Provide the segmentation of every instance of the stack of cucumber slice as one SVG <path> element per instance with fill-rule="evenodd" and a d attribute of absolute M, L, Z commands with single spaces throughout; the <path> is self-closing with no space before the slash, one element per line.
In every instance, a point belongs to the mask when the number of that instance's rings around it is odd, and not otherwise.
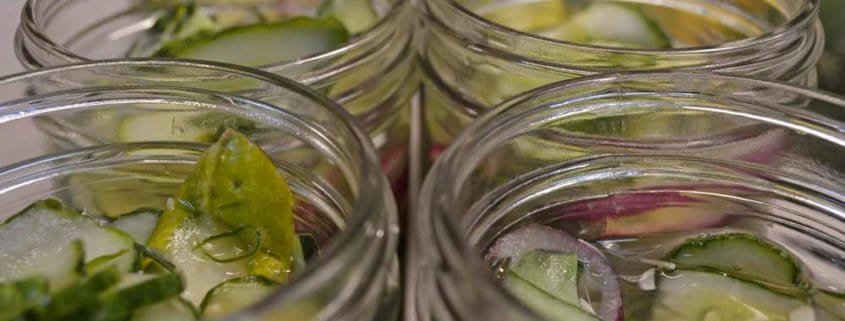
<path fill-rule="evenodd" d="M 39 201 L 0 224 L 0 306 L 7 308 L 0 312 L 0 321 L 23 320 L 100 320 L 104 321 L 151 320 L 193 320 L 223 316 L 255 303 L 288 279 L 290 274 L 304 266 L 303 251 L 293 226 L 293 196 L 285 180 L 262 151 L 237 132 L 227 131 L 203 155 L 180 189 L 165 209 L 140 209 L 115 218 L 93 217 L 69 207 L 54 199 Z"/>

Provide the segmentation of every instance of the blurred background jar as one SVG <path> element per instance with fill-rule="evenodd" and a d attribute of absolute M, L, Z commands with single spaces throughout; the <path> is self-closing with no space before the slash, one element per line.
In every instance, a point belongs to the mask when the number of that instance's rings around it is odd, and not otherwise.
<path fill-rule="evenodd" d="M 325 94 L 351 112 L 371 138 L 379 152 L 382 164 L 398 196 L 404 196 L 408 163 L 409 116 L 412 99 L 418 88 L 412 41 L 415 24 L 411 4 L 405 0 L 303 0 L 281 1 L 255 0 L 161 1 L 31 0 L 23 7 L 22 20 L 16 36 L 16 50 L 20 61 L 28 70 L 69 63 L 111 58 L 151 56 L 213 60 L 255 67 L 299 81 Z"/>
<path fill-rule="evenodd" d="M 569 246 L 569 251 L 592 259 L 582 265 L 593 270 L 598 259 L 612 268 L 599 274 L 581 273 L 591 280 L 583 290 L 580 276 L 577 290 L 595 316 L 572 315 L 578 320 L 650 320 L 649 309 L 664 303 L 681 310 L 693 305 L 679 292 L 674 303 L 649 286 L 647 268 L 653 268 L 681 239 L 720 233 L 747 233 L 785 247 L 798 262 L 801 284 L 815 286 L 819 292 L 808 291 L 811 319 L 842 319 L 841 301 L 826 306 L 820 293 L 832 293 L 840 301 L 845 290 L 845 270 L 837 258 L 845 253 L 845 99 L 779 83 L 728 76 L 676 72 L 619 74 L 591 77 L 549 85 L 507 101 L 489 111 L 464 131 L 433 167 L 422 188 L 418 210 L 412 225 L 411 262 L 406 319 L 415 321 L 448 320 L 543 320 L 538 304 L 555 300 L 520 301 L 501 286 L 504 268 L 494 252 L 530 247 L 532 242 Z M 499 244 L 502 238 L 535 223 L 567 233 L 569 238 L 541 233 L 521 236 L 515 243 Z M 673 126 L 656 125 L 646 132 L 636 125 L 670 120 Z M 735 294 L 736 288 L 722 288 L 713 293 Z M 733 307 L 740 310 L 742 295 L 738 294 Z M 707 287 L 704 283 L 685 288 Z"/>
<path fill-rule="evenodd" d="M 224 320 L 389 320 L 397 318 L 400 296 L 396 250 L 398 235 L 396 207 L 375 152 L 366 135 L 340 106 L 309 88 L 282 77 L 236 66 L 187 61 L 183 62 L 142 60 L 134 61 L 106 61 L 46 69 L 0 79 L 0 134 L 7 138 L 0 145 L 0 194 L 4 219 L 36 200 L 53 197 L 92 216 L 114 217 L 140 208 L 165 208 L 166 200 L 175 195 L 203 151 L 228 127 L 242 132 L 274 161 L 290 185 L 295 199 L 295 223 L 297 232 L 311 234 L 319 252 L 303 270 L 295 272 L 293 278 L 268 296 Z M 172 130 L 157 130 L 156 121 L 172 123 Z"/>
<path fill-rule="evenodd" d="M 815 0 L 748 1 L 742 0 L 706 1 L 596 1 L 574 0 L 563 1 L 425 0 L 420 5 L 424 13 L 424 38 L 419 49 L 424 81 L 423 110 L 425 157 L 430 162 L 454 139 L 460 130 L 490 107 L 522 92 L 556 81 L 609 72 L 663 69 L 704 70 L 773 79 L 809 86 L 817 84 L 815 66 L 823 50 L 823 33 L 817 17 L 819 2 Z"/>
<path fill-rule="evenodd" d="M 819 16 L 824 26 L 825 34 L 825 50 L 819 62 L 818 68 L 819 78 L 819 88 L 825 90 L 843 95 L 845 92 L 845 76 L 843 76 L 845 69 L 845 1 L 841 0 L 828 0 L 822 2 Z"/>

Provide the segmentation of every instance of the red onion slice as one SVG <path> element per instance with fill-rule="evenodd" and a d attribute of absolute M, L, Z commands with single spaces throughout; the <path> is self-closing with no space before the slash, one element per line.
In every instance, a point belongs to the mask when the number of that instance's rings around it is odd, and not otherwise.
<path fill-rule="evenodd" d="M 568 254 L 575 254 L 581 262 L 585 262 L 591 274 L 601 278 L 600 286 L 601 302 L 598 311 L 598 317 L 604 321 L 618 321 L 623 319 L 622 308 L 621 290 L 617 276 L 606 261 L 602 253 L 588 243 L 577 239 L 562 231 L 536 224 L 529 224 L 498 239 L 488 252 L 486 256 L 501 259 L 509 258 L 515 259 L 532 250 L 545 250 Z"/>

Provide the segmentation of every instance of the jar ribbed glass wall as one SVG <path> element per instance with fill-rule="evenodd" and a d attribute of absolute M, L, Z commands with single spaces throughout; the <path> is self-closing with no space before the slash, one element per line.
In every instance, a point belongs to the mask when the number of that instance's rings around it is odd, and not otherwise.
<path fill-rule="evenodd" d="M 234 314 L 226 320 L 390 320 L 398 314 L 399 293 L 396 248 L 398 236 L 396 207 L 374 150 L 365 133 L 340 106 L 312 90 L 279 76 L 239 67 L 206 63 L 143 60 L 135 61 L 107 61 L 47 69 L 0 79 L 0 132 L 6 139 L 1 144 L 0 194 L 4 219 L 35 200 L 53 197 L 90 215 L 116 215 L 142 207 L 165 208 L 166 198 L 174 195 L 202 152 L 211 144 L 196 134 L 226 126 L 238 129 L 266 152 L 289 182 L 295 198 L 296 229 L 311 234 L 320 248 L 320 254 L 279 289 L 251 307 Z M 152 119 L 165 120 L 173 125 L 171 133 L 145 127 Z"/>
<path fill-rule="evenodd" d="M 613 320 L 650 320 L 640 309 L 682 302 L 677 311 L 696 305 L 683 299 L 683 289 L 696 289 L 695 283 L 679 289 L 675 296 L 661 297 L 661 283 L 649 288 L 643 271 L 661 263 L 661 255 L 672 250 L 678 239 L 724 233 L 747 233 L 779 245 L 798 261 L 802 284 L 814 284 L 818 290 L 805 302 L 816 302 L 818 293 L 845 293 L 845 270 L 838 259 L 845 254 L 845 110 L 844 99 L 785 84 L 727 76 L 676 72 L 672 73 L 638 73 L 595 76 L 549 85 L 509 100 L 488 112 L 471 125 L 439 159 L 424 183 L 411 237 L 413 263 L 410 270 L 408 319 L 417 321 L 444 320 L 541 320 L 537 310 L 530 309 L 500 285 L 501 269 L 490 257 L 502 238 L 535 223 L 562 231 L 583 242 L 568 243 L 584 251 L 601 251 L 593 260 L 607 260 L 617 275 L 606 272 L 600 301 L 593 298 L 590 308 L 600 314 L 607 293 L 621 293 L 621 305 L 613 305 Z M 841 309 L 816 306 L 808 312 L 818 319 L 843 317 Z M 736 299 L 738 310 L 743 303 L 736 287 L 713 288 L 719 295 Z M 525 239 L 544 239 L 540 232 Z M 719 300 L 701 295 L 694 300 Z M 731 252 L 735 262 L 743 255 Z"/>
<path fill-rule="evenodd" d="M 780 80 L 792 83 L 813 86 L 816 80 L 815 67 L 823 48 L 823 34 L 817 18 L 819 3 L 814 0 L 749 1 L 736 0 L 714 1 L 528 1 L 524 2 L 453 0 L 424 0 L 420 5 L 424 13 L 424 39 L 420 48 L 425 91 L 422 96 L 427 160 L 433 160 L 468 123 L 490 107 L 517 94 L 552 82 L 601 73 L 663 69 L 703 70 Z M 612 38 L 627 38 L 638 43 L 628 44 L 590 37 L 597 34 Z"/>
<path fill-rule="evenodd" d="M 405 0 L 373 0 L 366 3 L 378 20 L 368 29 L 360 30 L 339 47 L 332 50 L 286 61 L 280 61 L 258 67 L 263 70 L 294 79 L 320 91 L 342 105 L 354 115 L 374 142 L 391 183 L 400 195 L 404 192 L 408 157 L 409 111 L 412 98 L 419 87 L 412 46 L 413 30 L 416 25 L 411 4 Z M 124 57 L 146 34 L 155 33 L 157 19 L 169 13 L 173 5 L 188 1 L 142 1 L 128 0 L 110 1 L 88 0 L 31 0 L 25 5 L 16 39 L 16 50 L 21 63 L 30 69 L 91 60 Z M 217 21 L 226 21 L 231 24 L 254 23 L 258 11 L 264 16 L 315 15 L 319 1 L 289 1 L 284 7 L 273 1 L 222 1 L 198 1 L 201 10 L 213 15 Z M 297 41 L 289 46 L 309 46 L 307 35 Z M 243 53 L 260 49 L 256 46 L 243 46 Z"/>

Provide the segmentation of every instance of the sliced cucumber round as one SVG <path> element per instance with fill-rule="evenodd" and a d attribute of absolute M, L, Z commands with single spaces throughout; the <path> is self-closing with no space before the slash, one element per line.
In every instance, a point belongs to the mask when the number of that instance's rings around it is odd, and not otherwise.
<path fill-rule="evenodd" d="M 142 208 L 120 216 L 112 222 L 112 226 L 130 235 L 137 244 L 146 244 L 149 239 L 153 229 L 155 226 L 162 211 L 157 209 Z"/>
<path fill-rule="evenodd" d="M 505 279 L 504 284 L 508 291 L 521 302 L 539 314 L 551 320 L 560 321 L 599 321 L 598 317 L 584 310 L 580 307 L 557 299 L 553 296 L 538 288 L 514 273 L 510 272 Z"/>
<path fill-rule="evenodd" d="M 774 289 L 783 291 L 797 287 L 799 280 L 799 269 L 788 253 L 750 234 L 738 233 L 731 233 L 693 239 L 688 241 L 673 252 L 670 256 L 670 260 L 682 269 L 700 269 L 724 273 L 732 277 L 760 284 Z"/>
<path fill-rule="evenodd" d="M 204 111 L 186 111 L 184 107 L 176 105 L 164 105 L 144 105 L 144 111 L 127 115 L 121 118 L 117 130 L 117 139 L 122 142 L 176 141 L 214 143 L 227 128 L 232 128 L 240 132 L 246 133 L 255 129 L 255 123 L 245 119 L 229 114 Z M 236 91 L 237 87 L 226 87 L 225 91 Z"/>
<path fill-rule="evenodd" d="M 202 121 L 206 114 L 201 112 L 191 111 L 157 111 L 127 116 L 121 120 L 118 130 L 118 140 L 123 142 L 146 141 L 178 141 L 201 142 L 213 142 L 223 132 L 220 127 L 211 128 L 204 126 Z"/>
<path fill-rule="evenodd" d="M 49 300 L 48 291 L 48 280 L 42 276 L 35 276 L 10 282 L 0 283 L 0 307 L 4 307 L 0 311 L 0 321 L 6 321 L 19 320 L 23 313 L 44 303 Z"/>
<path fill-rule="evenodd" d="M 201 242 L 197 247 L 207 257 L 215 262 L 224 263 L 232 262 L 249 258 L 257 252 L 262 243 L 262 239 L 260 231 L 252 227 L 241 227 L 232 231 L 209 237 Z"/>
<path fill-rule="evenodd" d="M 185 4 L 180 4 L 166 10 L 163 15 L 159 17 L 149 31 L 141 35 L 129 51 L 128 56 L 131 57 L 146 56 L 146 53 L 153 52 L 160 49 L 163 44 L 182 39 L 201 33 L 214 32 L 218 31 L 220 27 L 206 14 L 201 9 L 197 3 L 192 2 Z"/>
<path fill-rule="evenodd" d="M 198 320 L 198 313 L 191 303 L 179 297 L 176 297 L 163 302 L 138 309 L 133 314 L 130 321 L 193 321 Z"/>
<path fill-rule="evenodd" d="M 749 320 L 790 321 L 790 314 L 813 309 L 806 302 L 787 296 L 776 293 L 758 285 L 716 273 L 704 272 L 689 270 L 680 270 L 673 276 L 661 276 L 657 281 L 658 294 L 652 311 L 651 320 L 657 321 L 720 320 Z"/>
<path fill-rule="evenodd" d="M 357 34 L 367 30 L 374 26 L 380 20 L 379 16 L 372 6 L 370 0 L 325 0 L 320 6 L 318 10 L 318 16 L 326 18 L 333 17 L 340 21 L 346 28 L 350 34 Z"/>
<path fill-rule="evenodd" d="M 199 305 L 210 289 L 228 279 L 246 276 L 249 274 L 246 259 L 225 263 L 216 262 L 208 258 L 197 246 L 203 240 L 214 235 L 219 235 L 224 229 L 205 216 L 190 218 L 189 214 L 185 213 L 185 220 L 170 217 L 175 216 L 182 216 L 174 214 L 180 208 L 176 206 L 176 210 L 166 211 L 155 228 L 160 231 L 159 237 L 154 233 L 150 240 L 152 248 L 161 252 L 165 260 L 178 263 L 178 269 L 185 272 L 185 289 L 182 296 L 194 305 Z"/>
<path fill-rule="evenodd" d="M 247 277 L 228 280 L 218 285 L 208 292 L 201 305 L 201 316 L 204 318 L 219 318 L 247 307 L 259 301 L 270 293 L 275 289 L 275 284 L 259 277 Z"/>
<path fill-rule="evenodd" d="M 51 199 L 36 202 L 0 225 L 0 282 L 23 277 L 37 273 L 44 273 L 51 281 L 51 288 L 62 287 L 62 283 L 54 278 L 54 271 L 41 271 L 45 270 L 59 270 L 64 271 L 75 268 L 74 262 L 81 254 L 69 253 L 77 250 L 68 249 L 76 245 L 69 240 L 80 240 L 83 248 L 81 252 L 90 260 L 124 252 L 134 252 L 134 243 L 130 237 L 121 231 L 106 227 L 102 227 L 93 219 L 84 216 L 76 210 L 65 206 L 58 200 Z M 121 270 L 127 271 L 132 268 L 132 260 L 121 261 Z M 66 275 L 61 277 L 66 279 Z"/>
<path fill-rule="evenodd" d="M 142 168 L 135 169 L 130 167 L 93 173 L 81 173 L 70 176 L 67 181 L 69 187 L 68 192 L 71 206 L 81 209 L 90 214 L 111 218 L 115 218 L 125 213 L 141 208 L 163 208 L 167 197 L 174 194 L 178 191 L 179 176 L 181 167 L 159 167 L 160 172 L 151 175 L 143 172 Z M 172 149 L 163 152 L 172 152 Z"/>
<path fill-rule="evenodd" d="M 306 17 L 297 17 L 273 23 L 241 26 L 230 28 L 210 36 L 202 34 L 192 38 L 170 43 L 162 48 L 155 56 L 166 57 L 189 58 L 224 62 L 255 67 L 291 60 L 326 52 L 338 47 L 349 39 L 349 33 L 337 19 L 331 17 L 322 19 Z"/>
<path fill-rule="evenodd" d="M 632 48 L 652 48 L 657 49 L 670 48 L 672 43 L 657 23 L 638 8 L 631 5 L 603 2 L 596 2 L 576 14 L 565 24 L 539 32 L 543 36 L 555 39 L 572 42 L 605 46 Z"/>
<path fill-rule="evenodd" d="M 845 294 L 833 293 L 821 290 L 816 290 L 812 296 L 813 301 L 820 310 L 822 310 L 828 314 L 834 316 L 839 319 L 845 319 Z"/>
<path fill-rule="evenodd" d="M 127 249 L 113 254 L 101 256 L 92 260 L 85 264 L 86 273 L 90 273 L 114 266 L 115 267 L 124 272 L 133 272 L 139 270 L 140 258 L 140 254 L 134 249 Z"/>
<path fill-rule="evenodd" d="M 32 248 L 30 257 L 24 256 L 17 253 L 12 254 L 6 249 L 0 249 L 0 282 L 15 282 L 15 280 L 42 275 L 46 277 L 52 291 L 64 288 L 72 284 L 84 275 L 84 252 L 82 242 L 78 240 L 72 240 L 68 245 L 50 249 L 38 248 Z M 2 243 L 4 247 L 14 245 L 9 243 Z M 9 261 L 15 259 L 22 260 L 17 262 Z"/>
<path fill-rule="evenodd" d="M 95 302 L 99 293 L 111 287 L 119 282 L 123 272 L 112 266 L 100 270 L 79 279 L 59 291 L 50 290 L 54 293 L 48 303 L 42 308 L 36 309 L 37 320 L 62 320 L 76 314 L 81 308 Z"/>
<path fill-rule="evenodd" d="M 130 273 L 124 275 L 119 283 L 107 290 L 99 294 L 96 301 L 82 308 L 80 312 L 75 313 L 70 319 L 84 321 L 120 321 L 128 319 L 136 309 L 158 303 L 177 296 L 183 289 L 182 279 L 178 273 L 154 274 L 140 274 Z"/>
<path fill-rule="evenodd" d="M 523 280 L 561 301 L 574 305 L 580 304 L 579 302 L 577 282 L 578 278 L 578 259 L 576 255 L 555 253 L 539 250 L 535 250 L 524 254 L 515 262 L 509 268 L 510 272 L 518 276 Z"/>

